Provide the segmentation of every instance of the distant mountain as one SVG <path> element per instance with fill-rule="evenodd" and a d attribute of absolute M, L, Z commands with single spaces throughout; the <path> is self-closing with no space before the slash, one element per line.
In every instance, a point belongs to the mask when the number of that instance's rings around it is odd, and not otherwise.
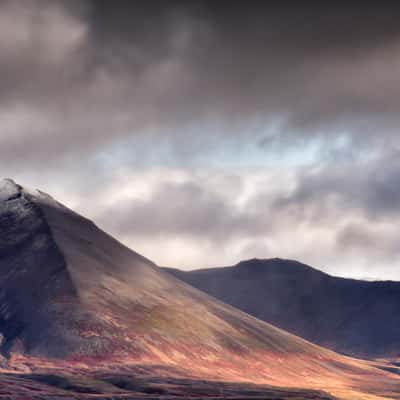
<path fill-rule="evenodd" d="M 395 357 L 400 355 L 400 282 L 382 281 L 372 282 L 334 277 L 299 262 L 275 258 L 266 260 L 254 259 L 241 262 L 235 266 L 188 271 L 173 269 L 166 269 L 173 275 L 199 289 L 262 320 L 266 321 L 315 343 L 342 353 L 360 357 Z"/>
<path fill-rule="evenodd" d="M 65 397 L 65 388 L 81 393 L 117 393 L 124 398 L 144 398 L 137 391 L 162 394 L 166 389 L 158 386 L 162 380 L 174 392 L 170 378 L 181 379 L 179 389 L 187 388 L 182 397 L 211 393 L 203 380 L 241 382 L 286 386 L 291 388 L 322 389 L 345 398 L 362 398 L 361 394 L 370 393 L 400 399 L 400 377 L 374 365 L 349 358 L 310 343 L 223 303 L 164 272 L 149 260 L 129 249 L 105 233 L 90 221 L 68 209 L 46 194 L 22 187 L 10 180 L 0 181 L 0 324 L 2 364 L 0 371 L 0 395 L 7 398 L 18 390 L 31 391 L 30 395 L 23 394 L 24 398 L 54 398 L 55 394 L 43 397 L 43 385 L 56 387 L 57 396 Z M 289 398 L 329 398 L 312 392 L 304 395 L 294 395 Z M 189 379 L 198 379 L 195 383 L 183 383 Z M 141 376 L 146 378 L 142 381 L 133 380 Z"/>

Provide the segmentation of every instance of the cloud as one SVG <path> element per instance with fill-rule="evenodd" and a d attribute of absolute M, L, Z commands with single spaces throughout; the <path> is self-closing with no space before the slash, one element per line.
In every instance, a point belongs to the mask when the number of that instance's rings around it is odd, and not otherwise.
<path fill-rule="evenodd" d="M 244 257 L 288 256 L 334 271 L 369 276 L 396 276 L 395 267 L 398 257 L 392 225 L 398 220 L 399 141 L 398 137 L 400 100 L 398 73 L 400 57 L 399 5 L 394 2 L 381 7 L 371 4 L 322 5 L 312 1 L 287 7 L 254 1 L 251 6 L 240 2 L 184 1 L 87 2 L 7 0 L 0 2 L 0 114 L 0 169 L 5 175 L 53 193 L 62 201 L 85 213 L 138 250 L 162 264 L 195 266 L 233 263 Z"/>
<path fill-rule="evenodd" d="M 349 224 L 339 231 L 337 238 L 337 247 L 342 251 L 349 253 L 354 253 L 358 257 L 362 256 L 366 258 L 371 258 L 380 259 L 385 261 L 384 264 L 391 263 L 394 259 L 398 260 L 399 254 L 398 240 L 396 233 L 396 227 L 392 224 L 380 224 L 378 223 L 372 224 L 352 223 L 354 224 Z"/>
<path fill-rule="evenodd" d="M 355 163 L 336 165 L 331 164 L 313 169 L 304 171 L 297 176 L 297 188 L 289 195 L 276 199 L 276 209 L 288 209 L 307 210 L 314 221 L 323 220 L 325 215 L 331 215 L 330 210 L 335 209 L 339 212 L 344 212 L 348 209 L 372 220 L 391 218 L 400 212 L 398 205 L 400 200 L 397 188 L 399 183 L 400 169 L 400 155 L 398 151 L 392 151 L 379 158 L 356 164 Z"/>
<path fill-rule="evenodd" d="M 35 0 L 31 2 L 6 0 L 1 3 L 0 30 L 0 40 L 1 56 L 0 71 L 3 77 L 0 89 L 0 94 L 3 105 L 12 104 L 16 102 L 23 102 L 30 106 L 29 102 L 33 101 L 38 105 L 49 96 L 56 94 L 56 90 L 62 92 L 66 91 L 74 80 L 78 78 L 83 67 L 82 63 L 85 57 L 86 44 L 88 32 L 87 24 L 72 14 L 59 2 L 54 2 Z"/>
<path fill-rule="evenodd" d="M 237 235 L 244 236 L 255 231 L 260 228 L 257 216 L 253 216 L 247 211 L 242 210 L 231 201 L 224 199 L 216 193 L 194 181 L 177 183 L 168 182 L 158 184 L 149 199 L 144 200 L 138 199 L 124 202 L 116 211 L 107 210 L 107 216 L 99 217 L 120 234 L 128 234 L 142 236 L 155 237 L 159 235 L 184 236 L 206 238 L 211 241 L 225 241 Z"/>
<path fill-rule="evenodd" d="M 0 113 L 8 122 L 0 131 L 2 159 L 10 163 L 20 155 L 27 144 L 31 149 L 28 162 L 38 164 L 43 156 L 59 158 L 98 152 L 116 143 L 130 142 L 131 152 L 140 160 L 150 152 L 144 137 L 152 136 L 152 146 L 168 141 L 170 146 L 160 161 L 187 154 L 182 163 L 202 155 L 204 149 L 214 149 L 217 141 L 264 142 L 264 152 L 269 151 L 268 130 L 275 125 L 273 138 L 284 148 L 298 145 L 299 141 L 320 139 L 330 143 L 338 132 L 353 138 L 355 145 L 376 143 L 377 128 L 392 143 L 398 124 L 398 92 L 399 36 L 394 21 L 395 9 L 372 10 L 367 6 L 356 31 L 353 22 L 357 12 L 352 6 L 346 7 L 346 18 L 341 7 L 334 8 L 328 13 L 315 4 L 286 10 L 278 6 L 270 8 L 260 2 L 247 9 L 236 3 L 229 10 L 209 2 L 174 2 L 167 6 L 160 2 L 125 4 L 118 7 L 89 1 L 84 8 L 79 2 L 51 2 L 36 0 L 31 2 L 7 1 L 1 4 L 1 74 L 6 77 L 0 92 Z"/>

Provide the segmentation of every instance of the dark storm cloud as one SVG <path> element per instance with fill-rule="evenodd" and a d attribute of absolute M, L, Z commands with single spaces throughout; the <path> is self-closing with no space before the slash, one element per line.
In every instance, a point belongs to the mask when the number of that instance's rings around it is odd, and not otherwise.
<path fill-rule="evenodd" d="M 2 2 L 1 77 L 0 103 L 10 122 L 2 127 L 2 156 L 7 160 L 14 151 L 17 156 L 24 140 L 33 150 L 30 162 L 46 153 L 56 157 L 76 151 L 78 145 L 84 151 L 95 151 L 113 141 L 140 136 L 150 131 L 161 137 L 171 137 L 174 151 L 183 146 L 195 156 L 198 148 L 191 148 L 187 141 L 173 139 L 185 135 L 190 126 L 203 127 L 200 141 L 213 144 L 207 132 L 209 125 L 217 126 L 218 133 L 239 136 L 238 140 L 261 141 L 267 151 L 270 137 L 249 133 L 249 126 L 257 122 L 261 128 L 273 122 L 280 124 L 274 137 L 289 147 L 300 136 L 332 136 L 339 130 L 373 140 L 378 128 L 392 141 L 398 125 L 399 92 L 398 69 L 400 62 L 398 17 L 399 5 L 390 2 L 379 8 L 374 4 L 359 3 L 322 5 L 319 1 L 279 5 L 255 1 L 250 4 L 239 2 L 176 1 L 60 2 L 10 0 Z"/>
<path fill-rule="evenodd" d="M 190 2 L 157 3 L 125 2 L 117 9 L 102 2 L 95 3 L 93 23 L 94 36 L 103 61 L 140 74 L 153 63 L 157 64 L 171 58 L 178 60 L 182 68 L 182 79 L 169 92 L 169 104 L 162 104 L 181 118 L 204 118 L 210 114 L 223 119 L 235 118 L 241 121 L 259 117 L 284 119 L 284 128 L 291 131 L 323 129 L 338 125 L 372 129 L 376 116 L 370 117 L 370 112 L 384 112 L 397 121 L 398 98 L 399 30 L 397 21 L 400 14 L 400 7 L 395 2 L 388 2 L 385 7 L 378 7 L 374 4 L 354 2 L 341 5 L 316 2 L 276 5 L 256 1 L 246 5 L 242 2 Z M 110 14 L 118 23 L 119 29 L 110 29 Z"/>

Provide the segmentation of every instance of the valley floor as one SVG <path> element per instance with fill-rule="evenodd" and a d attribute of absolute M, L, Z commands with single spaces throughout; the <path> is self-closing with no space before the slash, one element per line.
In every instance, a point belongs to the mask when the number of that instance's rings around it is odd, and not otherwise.
<path fill-rule="evenodd" d="M 203 399 L 260 400 L 369 400 L 400 399 L 400 384 L 397 390 L 388 392 L 382 387 L 378 392 L 373 388 L 368 388 L 364 391 L 360 391 L 361 387 L 340 387 L 328 386 L 321 383 L 322 390 L 310 388 L 283 387 L 243 382 L 229 382 L 197 378 L 177 370 L 173 367 L 152 365 L 109 365 L 102 367 L 101 362 L 96 366 L 76 365 L 64 362 L 51 364 L 44 360 L 34 359 L 35 365 L 31 364 L 32 360 L 23 358 L 0 370 L 0 400 L 8 399 L 13 400 L 87 400 L 92 399 L 137 400 L 141 399 L 156 400 L 190 399 L 197 400 Z M 376 363 L 386 369 L 389 365 L 389 361 L 382 360 Z"/>
<path fill-rule="evenodd" d="M 333 400 L 333 397 L 321 391 L 294 389 L 275 388 L 270 386 L 220 382 L 201 380 L 153 377 L 155 376 L 136 376 L 123 374 L 103 373 L 93 375 L 95 376 L 62 374 L 58 373 L 36 374 L 26 374 L 4 373 L 0 375 L 0 399 L 26 400 L 30 399 L 40 400 L 74 399 L 78 400 L 89 399 L 113 399 L 117 400 L 128 399 L 136 400 L 141 399 L 156 400 L 189 399 L 217 399 L 254 400 L 258 399 L 273 400 Z"/>

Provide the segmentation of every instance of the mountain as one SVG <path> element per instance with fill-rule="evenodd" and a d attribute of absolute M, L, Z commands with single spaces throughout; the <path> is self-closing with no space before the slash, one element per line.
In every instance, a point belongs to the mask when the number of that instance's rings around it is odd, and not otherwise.
<path fill-rule="evenodd" d="M 179 387 L 199 388 L 204 381 L 225 381 L 302 388 L 308 390 L 321 389 L 345 398 L 362 398 L 368 393 L 383 397 L 400 398 L 400 377 L 374 364 L 345 357 L 310 343 L 221 302 L 175 278 L 144 257 L 127 248 L 97 227 L 94 223 L 70 210 L 46 194 L 22 187 L 11 180 L 2 180 L 0 185 L 0 325 L 2 362 L 0 372 L 0 395 L 24 388 L 39 396 L 44 384 L 62 390 L 74 390 L 76 394 L 106 392 L 122 394 L 129 390 L 163 394 L 165 389 L 148 389 L 148 382 L 161 379 L 171 391 L 172 379 L 180 379 Z M 321 398 L 325 396 L 314 392 L 299 398 Z M 193 380 L 198 383 L 182 383 L 182 379 Z"/>
<path fill-rule="evenodd" d="M 400 282 L 384 281 L 372 282 L 334 277 L 299 262 L 275 258 L 266 260 L 254 259 L 241 262 L 235 266 L 189 271 L 182 271 L 175 269 L 167 269 L 171 274 L 201 290 L 245 312 L 320 345 L 348 355 L 368 358 L 400 356 Z"/>

